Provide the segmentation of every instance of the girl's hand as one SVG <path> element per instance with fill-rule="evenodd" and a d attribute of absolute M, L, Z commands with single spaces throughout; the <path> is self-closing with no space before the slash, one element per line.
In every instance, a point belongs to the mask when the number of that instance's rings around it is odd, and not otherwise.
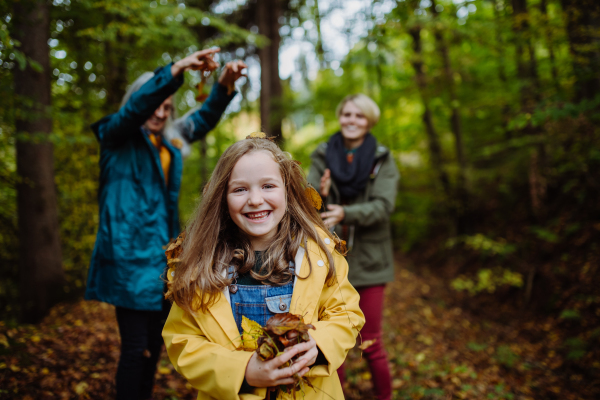
<path fill-rule="evenodd" d="M 243 76 L 246 77 L 247 75 L 243 74 L 242 70 L 248 67 L 242 60 L 238 60 L 227 62 L 218 80 L 220 84 L 226 87 L 232 87 L 236 80 Z"/>
<path fill-rule="evenodd" d="M 328 196 L 331 185 L 331 176 L 330 169 L 325 169 L 323 176 L 321 177 L 320 184 L 320 193 L 322 197 L 326 197 Z"/>
<path fill-rule="evenodd" d="M 329 228 L 333 227 L 338 224 L 343 220 L 345 216 L 345 212 L 343 207 L 335 204 L 331 204 L 326 207 L 329 211 L 321 213 L 321 216 L 326 227 Z"/>
<path fill-rule="evenodd" d="M 306 366 L 312 366 L 316 361 L 318 354 L 318 350 L 316 341 L 312 338 L 312 336 L 309 331 L 310 340 L 307 342 L 302 343 L 302 345 L 308 345 L 308 349 L 303 355 L 299 357 L 300 358 L 294 362 L 297 362 L 306 359 L 307 361 Z"/>
<path fill-rule="evenodd" d="M 316 343 L 312 337 L 310 341 L 298 344 L 286 349 L 284 353 L 271 360 L 265 361 L 260 360 L 256 353 L 253 354 L 246 368 L 245 378 L 249 385 L 260 388 L 267 388 L 282 385 L 292 384 L 296 382 L 294 375 L 301 377 L 309 371 L 308 365 L 313 365 L 319 352 L 316 347 Z M 296 355 L 296 354 L 305 353 L 289 367 L 279 368 Z"/>
<path fill-rule="evenodd" d="M 194 70 L 211 71 L 217 69 L 219 65 L 213 58 L 214 54 L 220 51 L 220 48 L 211 48 L 196 52 L 174 63 L 171 68 L 172 77 L 176 77 L 185 71 L 192 69 Z"/>

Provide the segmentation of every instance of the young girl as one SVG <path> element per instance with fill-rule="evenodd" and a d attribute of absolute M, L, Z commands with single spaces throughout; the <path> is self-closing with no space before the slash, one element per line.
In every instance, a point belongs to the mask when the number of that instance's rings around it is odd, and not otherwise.
<path fill-rule="evenodd" d="M 342 389 L 336 371 L 354 345 L 358 331 L 364 323 L 364 316 L 358 306 L 360 297 L 347 279 L 348 269 L 346 261 L 334 248 L 335 242 L 305 192 L 307 183 L 301 167 L 269 140 L 249 137 L 232 145 L 222 155 L 204 192 L 203 197 L 183 244 L 182 262 L 177 268 L 168 272 L 171 297 L 174 303 L 163 331 L 168 354 L 176 369 L 199 391 L 198 399 L 263 399 L 267 397 L 267 389 L 295 383 L 294 375 L 307 377 L 316 390 L 306 387 L 301 397 L 307 400 L 328 398 L 343 399 Z M 242 315 L 264 326 L 269 317 L 285 312 L 302 315 L 305 323 L 313 324 L 316 329 L 310 331 L 310 341 L 295 345 L 276 358 L 262 362 L 254 351 L 241 351 Z M 279 368 L 298 353 L 299 358 L 288 367 Z M 277 398 L 290 398 L 281 391 Z"/>

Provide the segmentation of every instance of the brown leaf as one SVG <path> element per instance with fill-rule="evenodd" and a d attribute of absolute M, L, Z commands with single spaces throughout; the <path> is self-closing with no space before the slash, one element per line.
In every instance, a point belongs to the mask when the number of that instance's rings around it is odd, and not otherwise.
<path fill-rule="evenodd" d="M 185 231 L 183 231 L 174 241 L 170 242 L 165 253 L 167 260 L 173 260 L 177 259 L 178 260 L 183 250 L 181 244 L 182 246 L 183 241 L 185 238 Z"/>
<path fill-rule="evenodd" d="M 171 145 L 178 149 L 182 149 L 183 145 L 183 143 L 180 139 L 174 138 L 175 139 L 171 139 Z"/>
<path fill-rule="evenodd" d="M 199 93 L 195 98 L 196 101 L 199 102 L 203 102 L 208 98 L 208 94 L 204 93 Z"/>
<path fill-rule="evenodd" d="M 261 360 L 266 361 L 271 359 L 275 357 L 278 351 L 277 346 L 273 339 L 269 337 L 261 336 L 258 341 L 258 345 L 257 352 L 258 355 Z"/>
<path fill-rule="evenodd" d="M 201 74 L 201 80 L 197 85 L 198 94 L 195 99 L 195 100 L 199 102 L 203 102 L 208 98 L 208 94 L 204 93 L 203 93 L 206 80 L 211 74 L 213 72 L 209 72 L 207 76 L 203 71 Z"/>
<path fill-rule="evenodd" d="M 346 256 L 348 252 L 347 246 L 346 245 L 346 241 L 343 240 L 338 237 L 337 233 L 334 232 L 334 236 L 335 248 L 342 256 Z"/>
<path fill-rule="evenodd" d="M 302 332 L 306 332 L 310 329 L 316 329 L 313 325 L 309 324 L 305 324 L 302 316 L 289 313 L 280 313 L 270 318 L 267 322 L 265 326 L 265 331 L 272 333 L 276 335 L 281 335 L 289 331 L 294 329 Z"/>
<path fill-rule="evenodd" d="M 246 136 L 246 139 L 266 139 L 267 137 L 267 135 L 263 132 L 254 132 L 249 135 Z"/>
<path fill-rule="evenodd" d="M 320 195 L 314 187 L 310 186 L 309 186 L 305 188 L 305 194 L 306 196 L 314 207 L 318 210 L 320 210 L 323 204 L 322 199 Z"/>
<path fill-rule="evenodd" d="M 364 351 L 365 350 L 374 344 L 377 340 L 378 339 L 374 339 L 372 340 L 368 340 L 364 341 L 358 346 L 359 348 L 360 349 Z"/>
<path fill-rule="evenodd" d="M 263 132 L 255 132 L 248 135 L 247 134 L 246 139 L 266 139 L 273 142 L 276 139 L 273 137 L 269 137 Z"/>

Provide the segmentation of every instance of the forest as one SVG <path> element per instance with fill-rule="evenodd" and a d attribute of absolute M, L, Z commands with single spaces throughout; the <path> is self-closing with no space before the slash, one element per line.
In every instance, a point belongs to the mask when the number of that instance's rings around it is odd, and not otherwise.
<path fill-rule="evenodd" d="M 130 83 L 143 74 L 205 48 L 220 46 L 219 63 L 241 58 L 248 66 L 248 77 L 238 82 L 238 94 L 215 129 L 194 147 L 185 162 L 179 205 L 181 224 L 185 226 L 221 153 L 233 142 L 260 130 L 273 137 L 308 171 L 312 151 L 339 129 L 335 106 L 348 94 L 365 93 L 381 107 L 381 119 L 371 133 L 391 152 L 402 177 L 392 219 L 397 280 L 387 286 L 383 328 L 393 376 L 394 399 L 600 399 L 600 15 L 600 1 L 588 0 L 6 0 L 0 6 L 0 399 L 76 398 L 101 399 L 112 397 L 119 338 L 112 305 L 82 301 L 98 225 L 99 145 L 89 125 L 117 109 Z M 196 395 L 163 354 L 157 376 L 156 399 L 193 399 Z M 349 356 L 348 391 L 352 399 L 371 399 L 370 374 L 356 348 Z M 178 116 L 198 106 L 199 71 L 191 71 L 174 99 Z M 203 91 L 217 82 L 213 73 Z"/>

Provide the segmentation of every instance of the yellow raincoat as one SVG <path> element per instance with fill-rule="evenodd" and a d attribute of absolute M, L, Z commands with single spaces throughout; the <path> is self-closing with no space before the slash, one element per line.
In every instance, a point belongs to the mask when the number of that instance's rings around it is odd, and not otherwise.
<path fill-rule="evenodd" d="M 324 232 L 319 231 L 333 256 L 338 281 L 329 287 L 325 282 L 328 262 L 325 254 L 314 241 L 308 241 L 306 250 L 301 247 L 295 258 L 295 265 L 301 266 L 297 273 L 301 277 L 308 275 L 309 268 L 308 257 L 312 265 L 312 272 L 307 279 L 295 278 L 290 313 L 304 315 L 304 322 L 313 324 L 317 329 L 309 331 L 328 362 L 327 365 L 313 366 L 306 376 L 317 390 L 306 387 L 305 392 L 296 394 L 298 400 L 335 399 L 344 399 L 343 393 L 336 371 L 346 358 L 347 353 L 355 344 L 358 333 L 364 323 L 364 316 L 359 307 L 359 295 L 348 280 L 348 265 L 344 257 L 334 250 L 334 243 Z M 223 400 L 257 400 L 266 398 L 266 388 L 257 388 L 251 393 L 239 393 L 252 352 L 235 350 L 242 345 L 229 301 L 229 293 L 227 289 L 206 313 L 199 311 L 194 315 L 189 315 L 174 303 L 163 330 L 163 336 L 169 357 L 175 368 L 199 391 L 198 400 L 218 399 Z M 292 395 L 280 394 L 278 399 L 289 399 Z"/>

